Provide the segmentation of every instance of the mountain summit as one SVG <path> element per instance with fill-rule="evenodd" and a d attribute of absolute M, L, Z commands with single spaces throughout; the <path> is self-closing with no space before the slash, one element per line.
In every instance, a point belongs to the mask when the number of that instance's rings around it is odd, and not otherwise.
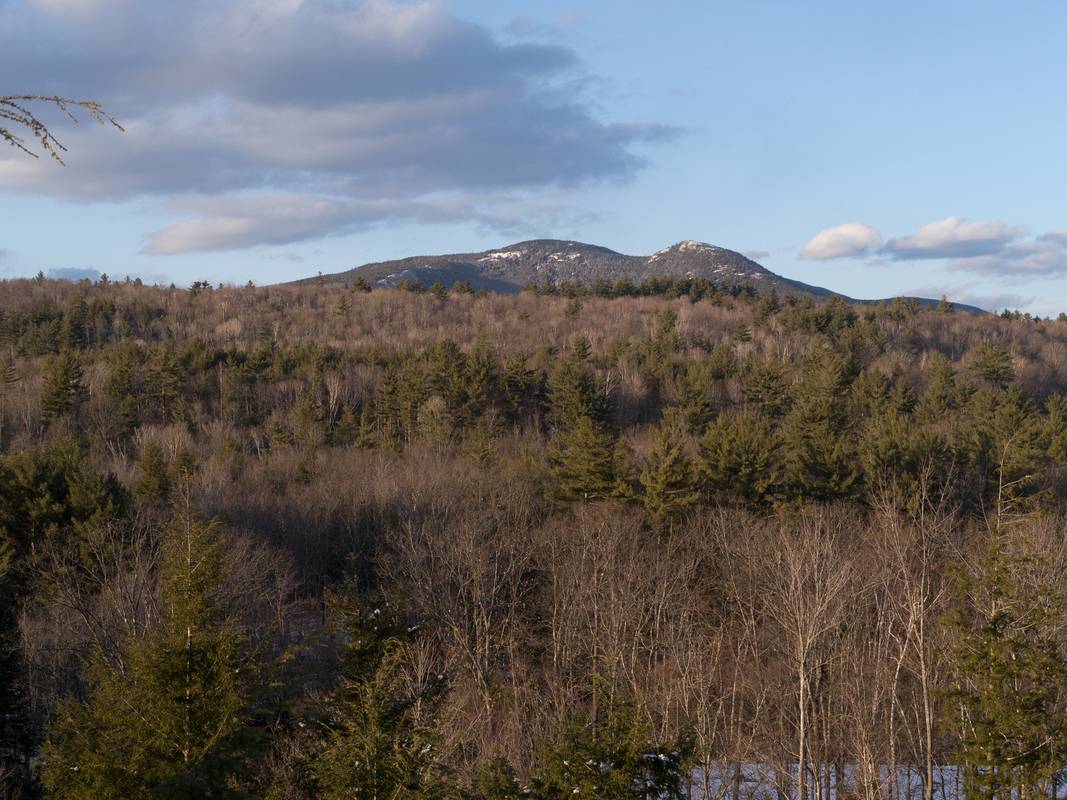
<path fill-rule="evenodd" d="M 628 280 L 635 284 L 655 279 L 702 278 L 721 286 L 748 285 L 760 291 L 776 291 L 781 294 L 804 294 L 825 299 L 836 292 L 780 276 L 738 252 L 695 240 L 685 240 L 647 256 L 625 255 L 604 247 L 569 240 L 537 239 L 482 252 L 429 256 L 415 256 L 390 261 L 369 263 L 347 271 L 297 281 L 303 283 L 319 280 L 329 283 L 346 283 L 361 278 L 373 286 L 395 287 L 406 281 L 429 287 L 436 282 L 448 287 L 458 281 L 466 281 L 475 289 L 508 293 L 518 292 L 531 283 L 559 285 L 567 282 L 591 285 L 598 282 Z M 933 300 L 919 299 L 924 304 L 937 303 Z"/>

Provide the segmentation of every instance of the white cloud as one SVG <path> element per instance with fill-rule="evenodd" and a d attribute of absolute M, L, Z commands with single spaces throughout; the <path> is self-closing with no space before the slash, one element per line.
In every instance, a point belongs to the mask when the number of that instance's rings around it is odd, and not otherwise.
<path fill-rule="evenodd" d="M 458 19 L 440 2 L 297 0 L 19 0 L 0 2 L 0 72 L 8 84 L 32 86 L 45 93 L 98 99 L 126 128 L 125 134 L 84 121 L 76 127 L 54 118 L 54 131 L 70 150 L 66 169 L 12 152 L 0 152 L 0 189 L 92 201 L 148 197 L 168 201 L 184 196 L 223 195 L 238 214 L 201 213 L 155 234 L 148 246 L 152 252 L 183 252 L 195 237 L 219 245 L 284 241 L 348 230 L 370 218 L 419 220 L 442 209 L 441 195 L 478 198 L 454 203 L 451 219 L 496 226 L 518 207 L 561 189 L 630 178 L 646 164 L 634 145 L 673 135 L 666 126 L 608 123 L 598 117 L 583 88 L 581 66 L 573 49 L 556 44 L 502 41 L 484 27 Z M 247 195 L 299 197 L 308 209 L 279 212 L 273 203 L 247 203 Z M 47 7 L 119 5 L 122 12 L 69 16 L 40 9 Z M 566 204 L 550 204 L 559 214 L 568 214 Z M 487 205 L 493 198 L 503 205 L 498 213 Z"/>
<path fill-rule="evenodd" d="M 921 226 L 914 234 L 892 239 L 882 248 L 882 252 L 897 260 L 964 258 L 988 255 L 999 252 L 1009 243 L 1025 233 L 1025 228 L 1008 225 L 998 220 L 971 221 L 954 216 Z"/>
<path fill-rule="evenodd" d="M 869 252 L 881 244 L 881 236 L 875 228 L 864 223 L 852 222 L 828 228 L 815 235 L 801 251 L 800 258 L 815 260 L 827 260 L 839 258 L 860 256 Z"/>
<path fill-rule="evenodd" d="M 1017 276 L 1031 276 L 1061 274 L 1067 273 L 1067 238 L 1053 235 L 1045 235 L 1033 241 L 1010 244 L 993 254 L 951 260 L 948 265 L 951 269 L 976 273 L 1006 277 Z"/>
<path fill-rule="evenodd" d="M 317 195 L 277 193 L 268 195 L 216 196 L 202 195 L 182 198 L 171 202 L 171 211 L 190 217 L 151 233 L 143 253 L 155 255 L 236 250 L 261 245 L 277 245 L 350 233 L 389 221 L 412 220 L 427 224 L 468 220 L 481 229 L 510 234 L 533 234 L 556 228 L 578 212 L 565 206 L 517 201 L 504 196 L 451 195 L 411 201 L 381 200 L 362 201 L 341 197 L 325 198 Z"/>
<path fill-rule="evenodd" d="M 943 285 L 925 286 L 909 290 L 903 294 L 911 296 L 934 298 L 945 297 L 952 302 L 975 306 L 984 310 L 996 312 L 1005 309 L 1025 309 L 1037 300 L 1037 297 L 1007 292 L 989 292 L 988 287 L 973 282 L 960 285 Z"/>

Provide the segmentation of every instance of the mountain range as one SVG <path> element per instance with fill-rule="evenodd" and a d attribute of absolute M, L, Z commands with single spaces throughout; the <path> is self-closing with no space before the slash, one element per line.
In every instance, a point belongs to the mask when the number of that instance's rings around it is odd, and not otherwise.
<path fill-rule="evenodd" d="M 458 281 L 466 281 L 475 289 L 513 294 L 531 283 L 559 285 L 568 282 L 590 285 L 598 281 L 615 282 L 626 278 L 636 284 L 655 278 L 702 278 L 723 286 L 748 285 L 762 292 L 775 291 L 783 295 L 790 293 L 825 298 L 839 293 L 778 275 L 738 252 L 698 241 L 685 240 L 647 256 L 624 255 L 605 247 L 567 240 L 541 239 L 520 242 L 494 250 L 460 254 L 417 256 L 388 261 L 368 263 L 346 271 L 304 279 L 296 283 L 323 282 L 330 284 L 348 283 L 361 278 L 372 286 L 395 287 L 406 281 L 429 287 L 436 282 L 448 287 Z M 841 295 L 846 300 L 863 303 L 884 302 L 876 299 L 856 299 Z M 937 299 L 915 298 L 923 305 L 937 305 Z M 979 308 L 955 303 L 958 309 L 979 312 Z"/>

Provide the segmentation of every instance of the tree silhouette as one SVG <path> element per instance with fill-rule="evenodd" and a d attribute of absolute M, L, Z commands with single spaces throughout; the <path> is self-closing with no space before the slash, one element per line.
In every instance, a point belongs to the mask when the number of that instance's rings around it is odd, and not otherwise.
<path fill-rule="evenodd" d="M 125 131 L 96 101 L 76 100 L 54 96 L 32 95 L 0 96 L 0 137 L 9 144 L 35 158 L 39 156 L 29 148 L 26 136 L 36 139 L 42 149 L 60 164 L 64 164 L 61 154 L 67 152 L 67 148 L 57 139 L 30 107 L 34 104 L 50 104 L 62 111 L 73 122 L 79 121 L 71 109 L 80 109 L 100 124 L 109 124 L 121 131 Z"/>

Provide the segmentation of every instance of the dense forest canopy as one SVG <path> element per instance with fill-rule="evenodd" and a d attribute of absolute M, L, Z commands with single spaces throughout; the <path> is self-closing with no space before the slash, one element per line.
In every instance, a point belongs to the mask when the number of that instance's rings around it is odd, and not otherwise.
<path fill-rule="evenodd" d="M 462 286 L 371 290 L 366 285 L 171 289 L 128 282 L 64 283 L 40 279 L 0 284 L 0 748 L 4 791 L 12 797 L 513 798 L 750 797 L 763 790 L 802 800 L 893 797 L 911 787 L 915 797 L 1022 797 L 1054 791 L 1067 754 L 1066 617 L 1067 322 L 921 308 L 909 301 L 863 307 L 691 283 L 479 295 Z"/>

